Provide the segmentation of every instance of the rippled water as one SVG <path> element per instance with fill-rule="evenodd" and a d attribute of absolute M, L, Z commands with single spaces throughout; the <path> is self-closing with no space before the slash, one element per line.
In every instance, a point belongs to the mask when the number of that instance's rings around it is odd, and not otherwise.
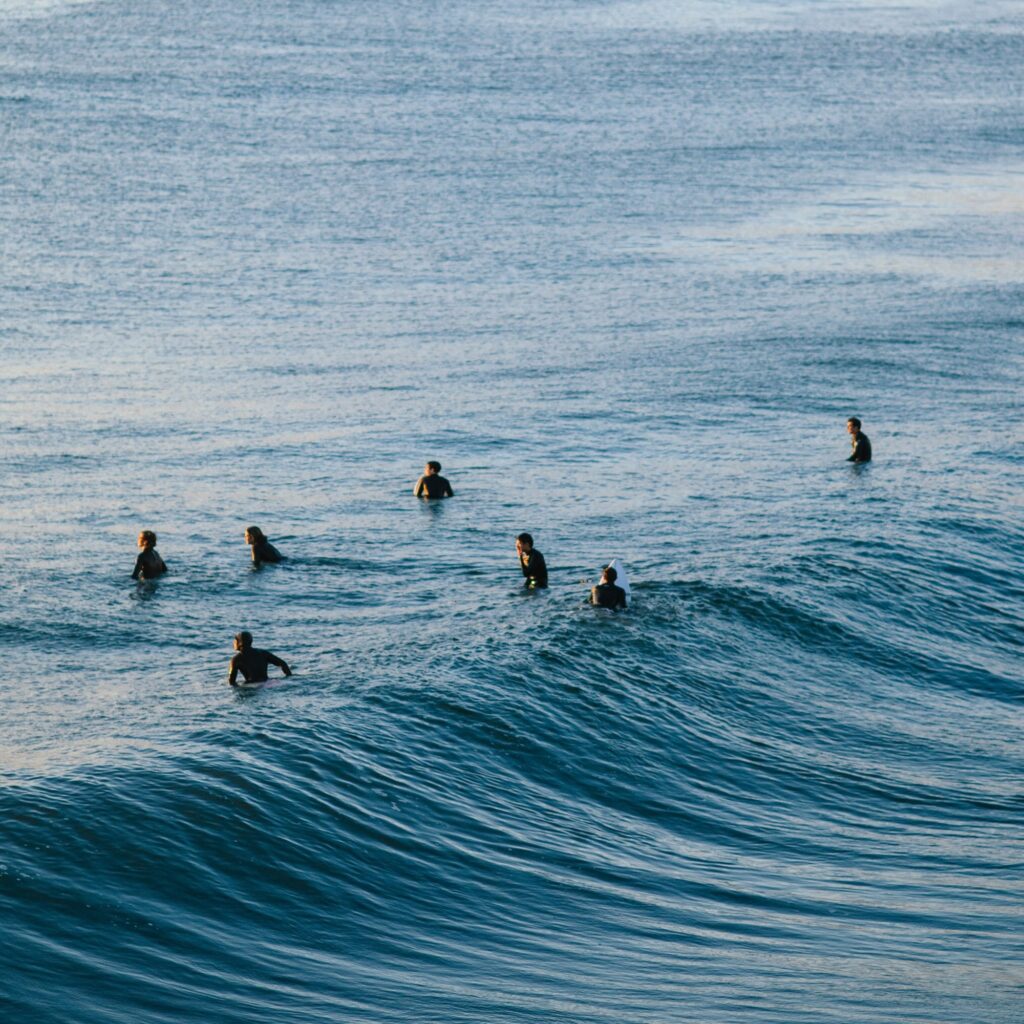
<path fill-rule="evenodd" d="M 667 3 L 16 3 L 0 5 L 0 316 L 3 497 L 0 560 L 2 1009 L 19 1022 L 779 1022 L 1017 1022 L 1024 1019 L 1021 800 L 1021 462 L 1024 18 L 1014 3 Z M 243 627 L 294 665 L 293 680 L 245 695 L 224 686 L 232 633 Z M 585 608 L 581 583 L 614 555 L 631 569 L 635 606 L 614 619 Z M 522 593 L 512 537 L 531 530 L 552 569 L 548 593 Z M 153 528 L 172 572 L 157 584 L 133 585 L 134 535 Z M 427 457 L 441 459 L 457 497 L 441 506 L 416 503 L 409 489 Z M 258 523 L 290 561 L 253 573 L 241 533 Z M 861 415 L 877 461 L 850 467 L 844 419 Z"/>

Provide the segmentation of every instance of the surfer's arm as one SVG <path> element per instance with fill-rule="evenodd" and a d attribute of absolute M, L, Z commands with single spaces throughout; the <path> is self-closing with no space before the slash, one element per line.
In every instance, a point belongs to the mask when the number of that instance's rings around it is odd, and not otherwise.
<path fill-rule="evenodd" d="M 413 488 L 414 496 L 420 497 L 424 490 L 424 478 L 422 475 L 417 481 Z"/>
<path fill-rule="evenodd" d="M 134 568 L 131 575 L 131 579 L 137 580 L 140 578 L 143 569 L 141 553 L 137 558 Z"/>
<path fill-rule="evenodd" d="M 228 679 L 229 685 L 233 686 L 237 685 L 236 683 L 238 671 L 237 662 L 237 656 L 231 658 L 229 670 Z"/>
<path fill-rule="evenodd" d="M 445 484 L 444 497 L 453 497 L 454 495 L 453 491 L 449 482 L 446 479 Z"/>
<path fill-rule="evenodd" d="M 289 676 L 292 674 L 290 668 L 284 660 L 268 652 L 267 653 L 267 660 L 272 664 L 281 668 L 285 676 Z"/>

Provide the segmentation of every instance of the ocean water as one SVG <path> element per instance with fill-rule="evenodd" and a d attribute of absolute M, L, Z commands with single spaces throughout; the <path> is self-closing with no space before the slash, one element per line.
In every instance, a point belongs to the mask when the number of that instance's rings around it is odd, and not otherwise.
<path fill-rule="evenodd" d="M 1021 397 L 1024 326 L 1024 11 L 1014 3 L 525 1 L 13 2 L 0 4 L 0 645 L 0 1011 L 11 1024 L 613 1023 L 618 1024 L 1016 1024 L 1024 1019 Z M 233 632 L 242 627 L 293 664 L 291 681 L 244 694 L 224 685 Z M 585 584 L 615 555 L 631 570 L 634 607 L 615 618 L 584 607 Z M 529 529 L 552 569 L 548 592 L 524 594 L 512 543 Z M 153 585 L 130 581 L 137 531 L 154 528 L 171 573 Z M 457 495 L 445 504 L 417 503 L 410 488 L 427 458 L 440 459 Z M 241 534 L 257 523 L 290 560 L 253 572 Z M 847 465 L 846 416 L 859 414 L 876 450 L 871 466 Z"/>

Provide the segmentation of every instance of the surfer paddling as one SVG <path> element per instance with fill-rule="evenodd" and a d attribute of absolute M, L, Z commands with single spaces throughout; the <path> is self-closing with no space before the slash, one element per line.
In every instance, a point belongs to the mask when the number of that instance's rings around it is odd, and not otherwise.
<path fill-rule="evenodd" d="M 545 559 L 541 552 L 534 548 L 532 535 L 524 532 L 518 535 L 516 541 L 516 548 L 525 581 L 524 586 L 529 589 L 542 589 L 548 587 L 548 574 Z"/>
<path fill-rule="evenodd" d="M 440 499 L 454 496 L 452 488 L 447 478 L 440 476 L 441 463 L 435 460 L 431 460 L 425 465 L 423 475 L 419 478 L 414 487 L 414 496 L 430 499 Z"/>
<path fill-rule="evenodd" d="M 608 565 L 604 569 L 599 583 L 591 588 L 591 603 L 595 606 L 615 610 L 627 607 L 626 591 L 617 585 L 618 573 L 614 566 Z"/>
<path fill-rule="evenodd" d="M 862 432 L 860 419 L 856 417 L 850 417 L 847 421 L 847 431 L 851 438 L 852 453 L 846 461 L 857 463 L 865 463 L 871 461 L 872 457 L 871 443 L 866 434 Z"/>
<path fill-rule="evenodd" d="M 234 636 L 234 648 L 237 653 L 231 658 L 228 680 L 230 685 L 237 686 L 237 676 L 240 671 L 246 683 L 266 682 L 268 678 L 268 665 L 274 665 L 280 667 L 286 677 L 291 676 L 291 670 L 285 661 L 268 651 L 252 647 L 253 637 L 249 631 L 242 631 Z"/>
<path fill-rule="evenodd" d="M 259 527 L 251 526 L 245 530 L 245 542 L 250 545 L 253 565 L 257 567 L 264 563 L 278 563 L 282 561 L 284 556 L 272 545 Z"/>
<path fill-rule="evenodd" d="M 136 580 L 142 579 L 147 580 L 154 579 L 167 572 L 167 567 L 162 558 L 156 550 L 157 537 L 154 531 L 144 530 L 139 533 L 137 545 L 141 550 L 137 558 L 131 577 Z"/>

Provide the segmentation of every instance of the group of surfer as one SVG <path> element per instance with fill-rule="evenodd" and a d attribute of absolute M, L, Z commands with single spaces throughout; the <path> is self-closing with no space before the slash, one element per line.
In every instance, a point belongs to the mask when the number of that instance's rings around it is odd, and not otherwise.
<path fill-rule="evenodd" d="M 137 558 L 131 577 L 136 580 L 153 580 L 167 572 L 167 565 L 156 550 L 157 536 L 151 529 L 139 532 L 137 544 L 141 550 Z M 277 563 L 282 561 L 284 557 L 269 541 L 260 528 L 251 525 L 245 532 L 245 542 L 250 545 L 252 562 L 257 567 L 264 563 Z"/>
<path fill-rule="evenodd" d="M 253 647 L 253 638 L 250 632 L 242 631 L 234 636 L 235 655 L 231 658 L 228 682 L 237 687 L 239 673 L 249 684 L 267 682 L 269 665 L 279 666 L 286 677 L 292 674 L 286 662 L 271 652 Z M 525 532 L 516 537 L 516 549 L 526 588 L 531 590 L 548 588 L 548 572 L 544 555 L 535 547 L 532 535 Z M 157 537 L 153 530 L 143 530 L 138 537 L 139 552 L 132 575 L 133 579 L 152 580 L 167 572 L 167 567 L 156 549 Z M 613 564 L 604 567 L 599 583 L 591 588 L 589 600 L 596 607 L 617 611 L 627 607 L 627 592 L 617 584 L 618 573 Z M 454 496 L 450 482 L 440 474 L 442 464 L 431 459 L 413 488 L 414 496 L 435 500 Z M 250 547 L 252 561 L 255 566 L 281 562 L 284 557 L 268 539 L 259 527 L 251 526 L 245 530 L 245 541 Z M 861 429 L 861 420 L 851 416 L 847 422 L 847 431 L 851 437 L 852 452 L 847 461 L 861 463 L 871 462 L 872 454 L 870 441 Z"/>

